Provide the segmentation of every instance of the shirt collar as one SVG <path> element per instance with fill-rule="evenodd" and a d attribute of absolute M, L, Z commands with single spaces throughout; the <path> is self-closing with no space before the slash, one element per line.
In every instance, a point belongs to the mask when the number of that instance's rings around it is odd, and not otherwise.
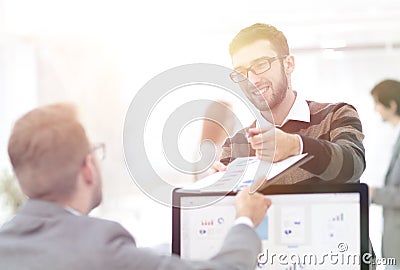
<path fill-rule="evenodd" d="M 64 206 L 65 211 L 66 210 L 72 214 L 73 214 L 77 216 L 83 216 L 81 215 L 83 214 L 78 211 L 68 206 Z"/>
<path fill-rule="evenodd" d="M 283 124 L 278 127 L 281 127 L 289 121 L 293 120 L 296 121 L 300 121 L 309 123 L 310 121 L 310 110 L 308 104 L 305 99 L 301 97 L 297 92 L 296 95 L 295 101 L 290 110 L 288 114 L 282 123 Z"/>

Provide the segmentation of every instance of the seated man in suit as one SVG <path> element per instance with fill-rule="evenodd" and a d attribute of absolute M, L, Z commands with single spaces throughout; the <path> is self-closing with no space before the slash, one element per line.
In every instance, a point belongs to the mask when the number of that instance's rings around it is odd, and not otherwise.
<path fill-rule="evenodd" d="M 99 205 L 102 199 L 102 182 L 97 153 L 105 145 L 91 145 L 82 126 L 77 117 L 74 107 L 67 104 L 53 104 L 35 109 L 27 113 L 16 122 L 9 140 L 8 151 L 13 168 L 23 192 L 30 199 L 19 210 L 14 218 L 0 228 L 0 261 L 1 269 L 14 270 L 33 269 L 83 269 L 207 269 L 254 269 L 257 262 L 257 256 L 261 249 L 261 243 L 252 227 L 258 225 L 263 218 L 271 202 L 260 194 L 251 195 L 245 190 L 239 193 L 236 199 L 237 220 L 227 236 L 219 253 L 209 260 L 201 262 L 184 261 L 174 256 L 161 256 L 147 249 L 137 248 L 133 237 L 117 223 L 86 216 L 92 209 Z"/>

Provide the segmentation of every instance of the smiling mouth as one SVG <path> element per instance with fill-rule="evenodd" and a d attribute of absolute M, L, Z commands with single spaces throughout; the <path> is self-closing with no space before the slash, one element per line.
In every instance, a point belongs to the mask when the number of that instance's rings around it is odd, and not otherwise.
<path fill-rule="evenodd" d="M 262 95 L 267 91 L 267 87 L 265 87 L 261 89 L 253 92 L 254 95 L 258 96 Z"/>

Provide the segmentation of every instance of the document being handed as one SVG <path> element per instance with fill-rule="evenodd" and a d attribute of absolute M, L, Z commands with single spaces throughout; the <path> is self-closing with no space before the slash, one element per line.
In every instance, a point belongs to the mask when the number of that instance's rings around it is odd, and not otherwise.
<path fill-rule="evenodd" d="M 237 158 L 229 164 L 226 171 L 221 171 L 213 174 L 201 179 L 185 189 L 197 189 L 203 191 L 217 192 L 224 191 L 239 190 L 246 186 L 250 186 L 250 191 L 253 192 L 257 191 L 261 186 L 265 187 L 270 184 L 272 184 L 274 179 L 288 171 L 289 168 L 297 167 L 312 158 L 306 153 L 287 158 L 284 160 L 274 163 L 260 160 L 256 157 L 249 157 Z"/>

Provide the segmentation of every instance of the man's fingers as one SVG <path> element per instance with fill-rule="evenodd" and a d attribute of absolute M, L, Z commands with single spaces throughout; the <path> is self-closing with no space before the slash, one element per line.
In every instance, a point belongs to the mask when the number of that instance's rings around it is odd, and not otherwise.
<path fill-rule="evenodd" d="M 256 150 L 256 155 L 258 159 L 266 161 L 271 162 L 274 160 L 274 156 L 275 156 L 273 152 L 269 151 Z"/>
<path fill-rule="evenodd" d="M 238 196 L 245 196 L 243 194 L 249 193 L 249 186 L 245 186 L 245 187 L 241 189 L 238 193 Z"/>
<path fill-rule="evenodd" d="M 259 145 L 261 145 L 267 143 L 273 143 L 274 141 L 274 133 L 272 132 L 265 132 L 263 133 L 262 133 L 249 137 L 249 141 L 252 145 L 252 147 Z"/>
<path fill-rule="evenodd" d="M 258 143 L 250 142 L 251 145 L 254 150 L 261 150 L 274 151 L 275 149 L 275 145 L 273 141 L 263 141 L 265 142 Z"/>
<path fill-rule="evenodd" d="M 252 221 L 256 228 L 261 222 L 263 220 L 268 209 L 271 205 L 271 200 L 267 198 L 262 194 L 258 192 L 250 193 L 250 187 L 246 187 L 238 192 L 235 203 L 237 213 L 237 217 L 244 216 L 249 217 Z"/>
<path fill-rule="evenodd" d="M 212 168 L 213 169 L 217 171 L 217 172 L 220 171 L 226 171 L 227 168 L 228 167 L 219 161 L 217 161 L 213 163 Z"/>
<path fill-rule="evenodd" d="M 268 126 L 267 126 L 259 128 L 249 128 L 247 131 L 249 135 L 249 136 L 253 136 L 263 133 L 267 132 L 274 129 L 274 126 L 272 125 Z"/>
<path fill-rule="evenodd" d="M 269 208 L 272 204 L 272 202 L 269 198 L 265 197 L 264 196 L 264 200 L 267 206 L 267 209 L 269 209 Z"/>

